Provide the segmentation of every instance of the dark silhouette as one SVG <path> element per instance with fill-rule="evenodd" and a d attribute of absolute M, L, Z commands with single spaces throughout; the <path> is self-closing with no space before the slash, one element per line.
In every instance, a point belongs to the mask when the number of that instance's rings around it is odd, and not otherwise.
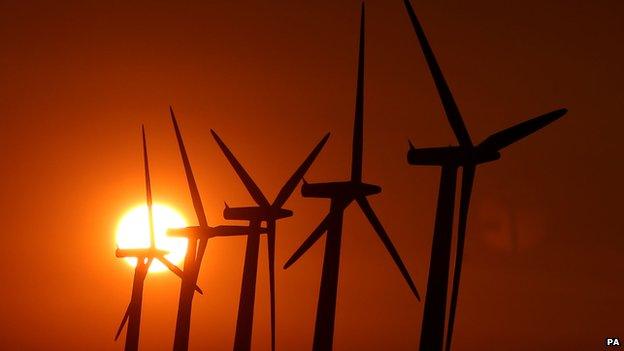
<path fill-rule="evenodd" d="M 445 319 L 452 236 L 452 229 L 457 171 L 462 166 L 462 176 L 457 243 L 446 344 L 446 350 L 450 350 L 460 281 L 468 210 L 476 167 L 479 164 L 500 159 L 500 150 L 539 130 L 564 115 L 568 110 L 561 109 L 536 117 L 491 135 L 478 145 L 474 146 L 456 104 L 422 28 L 417 18 L 409 0 L 403 0 L 434 81 L 449 123 L 458 141 L 459 146 L 428 148 L 415 148 L 410 141 L 408 156 L 408 162 L 413 165 L 428 165 L 441 166 L 441 176 L 426 296 L 420 343 L 420 351 L 433 351 L 442 350 L 444 339 Z"/>
<path fill-rule="evenodd" d="M 270 290 L 271 332 L 271 349 L 275 351 L 275 271 L 274 267 L 275 255 L 275 242 L 276 220 L 293 216 L 293 211 L 282 208 L 313 162 L 322 149 L 329 137 L 329 133 L 320 141 L 304 161 L 284 185 L 271 205 L 267 199 L 254 181 L 215 131 L 211 130 L 213 137 L 258 206 L 231 208 L 226 204 L 223 214 L 226 220 L 244 220 L 249 222 L 250 227 L 259 229 L 262 222 L 266 222 L 267 228 L 267 242 Z M 256 234 L 248 234 L 238 313 L 234 346 L 234 351 L 247 351 L 251 349 L 257 268 L 258 262 L 259 241 L 260 237 Z"/>
<path fill-rule="evenodd" d="M 115 340 L 118 339 L 127 321 L 128 325 L 125 347 L 125 351 L 134 350 L 138 350 L 143 289 L 145 279 L 150 266 L 154 259 L 158 260 L 179 277 L 182 278 L 183 272 L 171 262 L 165 258 L 167 251 L 156 248 L 154 232 L 152 205 L 152 197 L 149 168 L 146 141 L 144 128 L 142 127 L 143 150 L 145 174 L 147 203 L 149 223 L 150 248 L 122 249 L 117 248 L 116 252 L 116 256 L 121 258 L 126 257 L 137 257 L 137 263 L 135 269 L 131 299 L 115 336 Z M 202 293 L 200 288 L 194 285 L 194 290 Z"/>
<path fill-rule="evenodd" d="M 181 286 L 174 344 L 174 351 L 184 351 L 188 350 L 192 304 L 194 293 L 194 286 L 196 285 L 204 253 L 209 239 L 216 236 L 231 236 L 253 234 L 258 234 L 266 232 L 266 228 L 243 226 L 233 226 L 225 225 L 213 227 L 209 226 L 205 214 L 199 193 L 178 125 L 172 108 L 170 108 L 171 116 L 178 143 L 191 196 L 199 225 L 180 229 L 169 230 L 169 235 L 188 237 L 188 243 L 184 266 L 184 273 Z"/>
<path fill-rule="evenodd" d="M 376 185 L 367 184 L 362 182 L 363 122 L 364 57 L 365 25 L 364 3 L 362 3 L 360 33 L 358 71 L 353 142 L 351 179 L 347 181 L 326 183 L 309 184 L 304 181 L 302 188 L 302 196 L 307 197 L 331 198 L 329 213 L 286 263 L 283 268 L 287 268 L 300 258 L 323 234 L 327 232 L 320 289 L 317 310 L 313 346 L 313 350 L 318 351 L 332 350 L 339 267 L 340 251 L 343 217 L 344 211 L 353 201 L 357 202 L 368 219 L 405 279 L 415 296 L 420 300 L 418 292 L 407 270 L 389 237 L 368 201 L 367 196 L 381 192 L 381 188 Z"/>

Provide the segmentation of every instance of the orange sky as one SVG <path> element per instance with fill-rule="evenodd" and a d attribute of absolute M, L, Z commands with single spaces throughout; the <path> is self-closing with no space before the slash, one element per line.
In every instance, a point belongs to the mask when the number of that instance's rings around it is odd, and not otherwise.
<path fill-rule="evenodd" d="M 0 142 L 1 147 L 0 215 L 4 234 L 0 236 L 0 343 L 7 349 L 38 350 L 120 350 L 123 345 L 112 340 L 130 294 L 132 270 L 114 255 L 114 227 L 124 211 L 144 200 L 139 124 L 147 124 L 155 201 L 169 203 L 194 218 L 167 110 L 173 104 L 179 119 L 210 223 L 220 224 L 223 199 L 233 206 L 254 204 L 209 135 L 210 127 L 218 131 L 270 199 L 327 130 L 333 135 L 305 178 L 311 181 L 332 181 L 348 177 L 353 114 L 359 2 L 248 1 L 215 3 L 137 2 L 0 2 Z M 502 160 L 478 169 L 470 217 L 455 340 L 456 350 L 599 350 L 605 337 L 622 333 L 624 283 L 622 279 L 623 228 L 619 213 L 624 172 L 618 152 L 622 149 L 624 4 L 613 1 L 455 1 L 415 1 L 415 6 L 475 141 L 516 122 L 563 106 L 571 110 L 565 118 L 504 152 Z M 407 137 L 420 147 L 455 143 L 401 1 L 367 1 L 367 27 L 364 180 L 381 185 L 384 192 L 370 199 L 421 290 L 425 290 L 439 169 L 409 167 L 406 162 Z M 417 303 L 362 214 L 353 207 L 346 211 L 335 337 L 336 350 L 409 350 L 418 342 L 423 303 Z M 195 299 L 190 349 L 230 350 L 232 346 L 245 239 L 216 239 L 209 244 L 199 281 L 206 294 Z M 310 348 L 323 249 L 321 243 L 288 271 L 277 270 L 278 346 L 284 351 Z M 167 350 L 171 348 L 179 282 L 172 274 L 153 274 L 146 282 L 141 342 L 146 350 Z M 321 219 L 328 206 L 327 200 L 302 199 L 298 189 L 286 206 L 296 215 L 278 223 L 277 260 L 280 267 Z M 264 239 L 261 248 L 254 344 L 254 350 L 268 350 L 268 291 Z M 509 242 L 512 230 L 519 236 L 515 250 Z"/>

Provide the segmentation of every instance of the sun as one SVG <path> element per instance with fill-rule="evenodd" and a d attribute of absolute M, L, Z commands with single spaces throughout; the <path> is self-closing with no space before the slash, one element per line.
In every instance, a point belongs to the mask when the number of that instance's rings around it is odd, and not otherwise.
<path fill-rule="evenodd" d="M 154 227 L 156 247 L 169 252 L 166 256 L 166 258 L 181 268 L 186 252 L 188 241 L 184 238 L 171 237 L 166 234 L 167 229 L 174 228 L 181 228 L 187 226 L 186 221 L 182 215 L 175 209 L 167 205 L 159 203 L 154 203 L 153 207 Z M 120 220 L 117 226 L 116 233 L 116 243 L 118 247 L 123 249 L 136 248 L 147 248 L 150 246 L 148 214 L 147 204 L 142 204 L 134 207 L 127 211 Z M 154 260 L 150 267 L 150 272 L 160 272 L 168 270 L 160 261 Z M 137 258 L 123 258 L 132 267 L 136 266 Z"/>

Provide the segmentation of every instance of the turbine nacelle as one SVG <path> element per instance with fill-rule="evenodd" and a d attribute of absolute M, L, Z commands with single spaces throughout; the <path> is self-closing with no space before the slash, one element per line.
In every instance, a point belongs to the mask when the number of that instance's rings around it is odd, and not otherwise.
<path fill-rule="evenodd" d="M 462 138 L 458 138 L 460 146 L 439 147 L 429 148 L 415 148 L 409 141 L 409 150 L 407 156 L 408 163 L 414 165 L 458 166 L 469 164 L 475 165 L 500 159 L 500 153 L 499 151 L 519 141 L 541 129 L 560 118 L 567 113 L 567 109 L 558 109 L 522 122 L 493 134 L 488 137 L 477 146 L 473 146 L 471 142 L 461 141 L 470 139 L 467 134 Z"/>
<path fill-rule="evenodd" d="M 482 147 L 467 148 L 458 146 L 423 148 L 415 148 L 410 142 L 410 150 L 408 151 L 407 158 L 409 164 L 414 165 L 449 166 L 461 166 L 467 164 L 479 164 L 498 160 L 501 156 L 498 151 Z"/>
<path fill-rule="evenodd" d="M 294 213 L 290 210 L 272 206 L 268 207 L 264 206 L 238 207 L 229 207 L 226 203 L 223 213 L 224 219 L 229 220 L 261 221 L 272 221 L 284 218 L 291 217 Z"/>
<path fill-rule="evenodd" d="M 360 182 L 347 181 L 339 182 L 317 183 L 308 183 L 304 181 L 301 190 L 302 197 L 325 198 L 347 198 L 354 199 L 360 197 L 364 197 L 380 193 L 381 189 L 379 186 Z"/>

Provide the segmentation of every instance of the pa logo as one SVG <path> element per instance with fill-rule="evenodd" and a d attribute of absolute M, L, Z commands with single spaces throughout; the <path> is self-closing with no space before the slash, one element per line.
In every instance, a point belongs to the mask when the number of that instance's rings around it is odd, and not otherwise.
<path fill-rule="evenodd" d="M 620 342 L 618 338 L 606 338 L 605 342 L 606 344 L 606 346 L 620 346 Z"/>

